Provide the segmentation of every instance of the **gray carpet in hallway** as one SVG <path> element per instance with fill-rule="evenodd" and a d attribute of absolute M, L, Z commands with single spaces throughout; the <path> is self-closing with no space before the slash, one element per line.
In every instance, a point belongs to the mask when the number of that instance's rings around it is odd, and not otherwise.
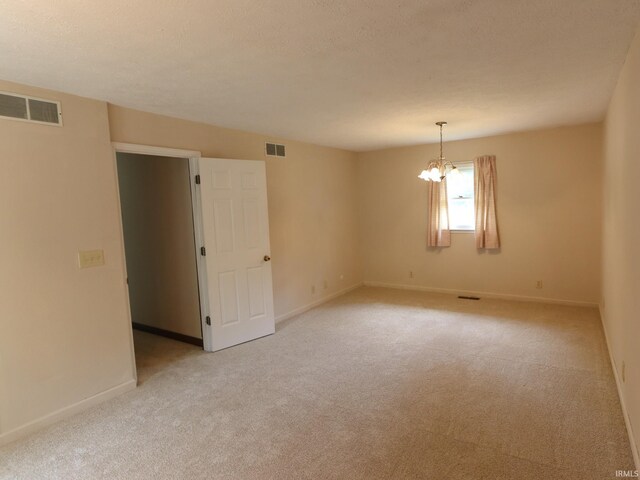
<path fill-rule="evenodd" d="M 117 398 L 0 449 L 0 479 L 399 479 L 615 479 L 615 470 L 632 470 L 633 461 L 597 310 L 593 309 L 495 300 L 465 301 L 451 296 L 364 287 L 279 325 L 275 335 L 209 355 L 195 347 L 139 332 L 135 334 L 140 387 Z"/>

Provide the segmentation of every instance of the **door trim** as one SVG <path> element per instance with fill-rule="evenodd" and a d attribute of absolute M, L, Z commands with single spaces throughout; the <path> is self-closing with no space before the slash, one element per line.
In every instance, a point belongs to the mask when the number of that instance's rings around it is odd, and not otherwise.
<path fill-rule="evenodd" d="M 119 187 L 117 172 L 117 153 L 127 153 L 168 157 L 187 158 L 189 163 L 190 183 L 192 210 L 192 216 L 194 227 L 194 248 L 196 255 L 196 266 L 198 282 L 201 327 L 203 339 L 203 347 L 205 351 L 211 351 L 211 344 L 208 332 L 209 327 L 206 323 L 206 319 L 210 314 L 208 295 L 208 285 L 205 260 L 203 256 L 199 254 L 200 246 L 204 245 L 200 191 L 194 180 L 199 173 L 199 166 L 198 162 L 201 155 L 200 151 L 178 149 L 145 145 L 116 142 L 112 142 L 113 159 L 116 176 L 116 186 L 117 190 L 121 247 L 123 254 L 124 283 L 127 303 L 133 370 L 137 379 L 137 370 L 135 362 L 135 354 L 133 338 L 133 330 L 129 294 L 126 282 L 127 277 L 126 256 Z"/>
<path fill-rule="evenodd" d="M 201 325 L 203 341 L 203 347 L 205 351 L 213 351 L 210 332 L 211 326 L 207 324 L 206 319 L 210 318 L 211 312 L 209 302 L 209 296 L 206 257 L 200 253 L 200 247 L 205 247 L 202 205 L 200 185 L 196 185 L 196 176 L 199 176 L 199 163 L 200 155 L 198 151 L 198 156 L 189 157 L 189 162 L 191 193 L 193 218 L 195 247 L 196 253 L 196 261 L 198 276 L 198 284 L 200 304 L 201 320 Z"/>
<path fill-rule="evenodd" d="M 189 158 L 195 157 L 200 158 L 202 153 L 198 151 L 169 148 L 117 142 L 112 142 L 112 146 L 116 152 L 125 153 L 129 153 L 160 156 L 170 157 Z"/>

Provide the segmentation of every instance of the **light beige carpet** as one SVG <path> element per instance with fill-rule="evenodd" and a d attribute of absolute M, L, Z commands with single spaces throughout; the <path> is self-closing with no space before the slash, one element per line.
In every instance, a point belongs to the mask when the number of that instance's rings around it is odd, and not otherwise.
<path fill-rule="evenodd" d="M 0 479 L 397 479 L 615 479 L 615 470 L 634 469 L 632 458 L 597 310 L 495 300 L 465 301 L 451 296 L 369 288 L 360 289 L 279 325 L 275 335 L 210 355 L 193 346 L 135 332 L 140 384 L 136 390 L 0 449 Z"/>

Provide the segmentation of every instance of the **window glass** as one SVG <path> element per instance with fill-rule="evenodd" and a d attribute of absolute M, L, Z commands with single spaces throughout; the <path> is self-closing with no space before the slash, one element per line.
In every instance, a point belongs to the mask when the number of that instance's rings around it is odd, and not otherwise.
<path fill-rule="evenodd" d="M 459 163 L 454 165 L 456 165 L 460 173 L 447 175 L 447 188 L 450 228 L 452 230 L 460 230 L 473 231 L 475 227 L 474 198 L 474 169 L 472 163 Z"/>

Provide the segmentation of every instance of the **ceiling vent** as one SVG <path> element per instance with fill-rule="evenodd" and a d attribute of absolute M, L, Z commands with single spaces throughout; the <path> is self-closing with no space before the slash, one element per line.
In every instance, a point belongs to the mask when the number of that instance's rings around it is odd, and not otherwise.
<path fill-rule="evenodd" d="M 41 99 L 10 93 L 0 92 L 0 117 L 36 123 L 62 126 L 62 115 L 59 102 Z"/>
<path fill-rule="evenodd" d="M 285 146 L 280 144 L 268 143 L 266 143 L 266 155 L 269 156 L 285 157 Z"/>

